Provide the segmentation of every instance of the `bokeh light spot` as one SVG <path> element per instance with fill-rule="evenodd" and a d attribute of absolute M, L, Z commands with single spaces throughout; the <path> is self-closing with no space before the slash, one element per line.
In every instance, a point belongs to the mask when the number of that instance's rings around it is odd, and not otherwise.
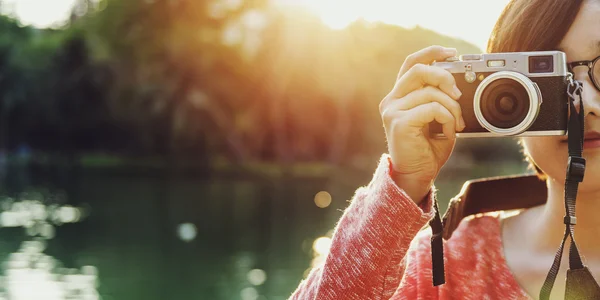
<path fill-rule="evenodd" d="M 45 223 L 40 226 L 39 233 L 41 236 L 47 239 L 53 239 L 55 236 L 55 230 L 53 225 L 46 223 Z"/>
<path fill-rule="evenodd" d="M 194 240 L 197 234 L 197 229 L 195 225 L 191 223 L 183 223 L 178 226 L 177 234 L 180 239 L 186 242 L 190 242 Z"/>
<path fill-rule="evenodd" d="M 83 266 L 81 270 L 82 274 L 85 275 L 97 276 L 98 274 L 98 270 L 95 266 L 87 265 L 88 266 Z"/>
<path fill-rule="evenodd" d="M 60 207 L 57 212 L 58 216 L 58 219 L 63 223 L 71 223 L 78 222 L 80 217 L 80 213 L 78 209 L 74 207 L 70 206 L 66 206 Z"/>
<path fill-rule="evenodd" d="M 326 191 L 320 191 L 315 195 L 314 200 L 315 204 L 320 208 L 324 208 L 328 207 L 331 203 L 332 202 L 332 198 L 330 194 Z"/>
<path fill-rule="evenodd" d="M 313 245 L 313 249 L 316 253 L 320 255 L 324 255 L 328 253 L 331 246 L 331 239 L 328 237 L 319 237 L 314 241 Z"/>
<path fill-rule="evenodd" d="M 240 295 L 242 300 L 257 300 L 259 295 L 256 289 L 252 287 L 248 287 L 241 290 Z"/>
<path fill-rule="evenodd" d="M 7 211 L 0 213 L 0 225 L 3 227 L 16 227 L 21 225 L 21 214 L 18 212 Z"/>
<path fill-rule="evenodd" d="M 247 278 L 250 283 L 256 286 L 262 285 L 265 282 L 267 278 L 266 273 L 264 270 L 258 269 L 253 269 L 247 273 Z"/>

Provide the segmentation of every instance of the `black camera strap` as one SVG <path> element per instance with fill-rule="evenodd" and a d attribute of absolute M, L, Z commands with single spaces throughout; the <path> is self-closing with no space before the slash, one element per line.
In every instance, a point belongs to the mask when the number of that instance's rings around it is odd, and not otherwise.
<path fill-rule="evenodd" d="M 432 269 L 433 285 L 437 286 L 445 283 L 444 259 L 443 252 L 443 225 L 442 220 L 440 216 L 437 200 L 437 196 L 434 192 L 433 206 L 434 204 L 434 218 L 430 220 L 429 224 L 431 228 L 432 232 L 431 243 L 432 265 Z"/>
<path fill-rule="evenodd" d="M 564 236 L 557 252 L 552 266 L 541 289 L 539 297 L 540 300 L 548 300 L 559 270 L 564 247 L 567 238 L 570 237 L 571 241 L 569 252 L 569 268 L 567 272 L 565 295 L 565 300 L 579 300 L 600 299 L 600 287 L 589 270 L 583 263 L 578 250 L 574 237 L 574 226 L 577 220 L 575 216 L 576 200 L 578 188 L 578 184 L 583 181 L 586 160 L 582 157 L 584 136 L 584 108 L 581 94 L 582 92 L 582 86 L 580 82 L 573 80 L 569 75 L 569 83 L 568 90 L 570 110 L 570 116 L 568 124 L 568 148 L 569 156 L 566 174 L 565 189 L 565 210 L 566 214 L 564 218 L 565 230 Z M 575 97 L 579 98 L 580 108 L 579 115 L 574 106 Z"/>

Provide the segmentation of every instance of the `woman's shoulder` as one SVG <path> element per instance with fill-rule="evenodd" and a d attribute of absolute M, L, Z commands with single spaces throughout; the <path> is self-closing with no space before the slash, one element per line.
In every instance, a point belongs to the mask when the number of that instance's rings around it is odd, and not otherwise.
<path fill-rule="evenodd" d="M 473 215 L 467 217 L 461 221 L 459 225 L 453 233 L 451 238 L 448 240 L 463 240 L 496 238 L 500 238 L 501 230 L 501 220 L 506 217 L 507 212 L 501 211 L 493 212 Z"/>
<path fill-rule="evenodd" d="M 503 212 L 496 212 L 476 215 L 463 219 L 459 226 L 454 232 L 450 239 L 444 241 L 444 261 L 447 279 L 455 283 L 462 282 L 460 278 L 464 278 L 465 274 L 469 274 L 475 277 L 492 278 L 494 273 L 503 274 L 503 278 L 510 278 L 510 273 L 506 266 L 501 235 L 501 221 L 503 217 Z M 431 240 L 431 230 L 427 229 L 421 231 L 411 245 L 408 255 L 408 269 L 419 270 L 420 276 L 431 278 L 432 269 Z M 454 288 L 447 285 L 445 288 Z"/>
<path fill-rule="evenodd" d="M 502 221 L 505 216 L 505 212 L 495 212 L 493 213 L 479 214 L 463 219 L 459 226 L 454 232 L 451 238 L 444 241 L 444 265 L 446 277 L 446 284 L 442 285 L 443 293 L 450 295 L 457 294 L 489 294 L 491 299 L 526 299 L 526 295 L 519 286 L 507 265 L 504 253 L 501 230 Z M 419 277 L 421 281 L 426 283 L 428 289 L 433 288 L 430 284 L 432 278 L 431 245 L 431 230 L 423 230 L 411 246 L 408 258 L 407 274 Z"/>

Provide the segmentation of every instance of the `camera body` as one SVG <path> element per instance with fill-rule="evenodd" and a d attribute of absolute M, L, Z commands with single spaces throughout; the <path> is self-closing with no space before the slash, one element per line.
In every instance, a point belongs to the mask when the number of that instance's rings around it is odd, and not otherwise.
<path fill-rule="evenodd" d="M 435 62 L 433 65 L 443 68 L 452 73 L 462 94 L 459 101 L 466 127 L 462 132 L 457 132 L 457 137 L 529 136 L 566 135 L 568 117 L 567 68 L 565 53 L 558 51 L 541 51 L 539 52 L 524 52 L 463 55 L 459 58 L 454 57 L 441 62 Z M 429 125 L 430 137 L 443 138 L 441 123 L 434 122 Z"/>

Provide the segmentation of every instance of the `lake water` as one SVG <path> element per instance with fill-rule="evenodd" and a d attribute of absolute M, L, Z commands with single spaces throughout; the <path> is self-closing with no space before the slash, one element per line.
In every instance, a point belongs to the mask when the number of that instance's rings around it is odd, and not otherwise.
<path fill-rule="evenodd" d="M 33 166 L 25 164 L 7 167 L 2 190 L 5 216 L 10 216 L 11 206 L 17 206 L 14 212 L 35 210 L 34 205 L 45 207 L 48 221 L 38 221 L 52 228 L 54 234 L 48 237 L 30 230 L 30 225 L 15 226 L 5 222 L 1 230 L 0 261 L 7 262 L 16 256 L 29 265 L 3 266 L 4 274 L 24 269 L 29 270 L 19 277 L 29 282 L 29 287 L 38 286 L 45 299 L 54 299 L 52 286 L 65 281 L 70 275 L 95 275 L 96 281 L 93 285 L 98 297 L 73 293 L 75 299 L 286 299 L 298 284 L 313 258 L 313 241 L 319 237 L 327 235 L 360 182 L 367 183 L 368 177 L 334 180 L 317 176 L 253 176 L 243 172 L 231 172 L 217 175 L 200 172 L 177 173 L 158 168 L 94 168 L 47 166 Z M 53 224 L 52 216 L 62 208 L 76 209 L 79 215 L 75 222 Z M 49 280 L 43 281 L 34 271 L 40 269 L 35 263 L 41 255 L 53 260 L 52 268 L 42 267 Z M 326 190 L 332 202 L 323 209 L 315 205 L 315 194 Z M 33 241 L 36 255 L 24 257 L 24 243 Z M 5 299 L 26 299 L 14 294 L 18 289 L 4 288 Z"/>
<path fill-rule="evenodd" d="M 3 271 L 0 280 L 0 299 L 90 299 L 212 299 L 271 300 L 286 299 L 299 283 L 317 252 L 326 250 L 328 236 L 357 187 L 368 183 L 373 171 L 339 170 L 332 169 L 317 175 L 287 174 L 258 175 L 247 171 L 208 173 L 196 170 L 180 171 L 154 167 L 86 167 L 58 165 L 5 164 L 3 169 L 0 226 L 0 259 Z M 472 174 L 446 171 L 441 177 L 440 186 L 447 187 L 439 194 L 443 211 L 448 198 L 460 190 L 460 184 Z"/>

